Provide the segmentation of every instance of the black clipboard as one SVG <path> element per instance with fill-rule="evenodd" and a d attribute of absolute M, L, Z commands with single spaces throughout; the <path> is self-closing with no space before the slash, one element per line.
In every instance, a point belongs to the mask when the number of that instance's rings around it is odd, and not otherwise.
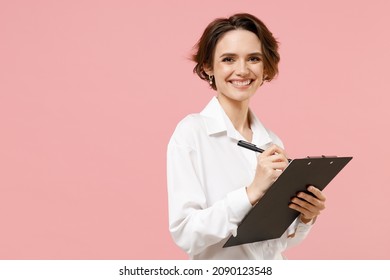
<path fill-rule="evenodd" d="M 348 163 L 353 157 L 327 157 L 309 158 L 296 159 L 292 160 L 289 165 L 268 190 L 258 203 L 249 212 L 238 227 L 236 236 L 231 236 L 223 247 L 229 247 L 249 243 L 279 238 L 299 215 L 299 212 L 289 208 L 288 206 L 292 197 L 301 191 L 306 191 L 307 185 L 313 185 L 322 191 L 333 179 Z"/>

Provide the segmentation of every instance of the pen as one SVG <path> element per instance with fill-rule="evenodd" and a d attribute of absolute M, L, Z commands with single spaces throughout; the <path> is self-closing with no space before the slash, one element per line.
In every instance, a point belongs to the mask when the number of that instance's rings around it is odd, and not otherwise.
<path fill-rule="evenodd" d="M 264 150 L 251 143 L 241 140 L 239 140 L 237 144 L 237 145 L 253 151 L 261 153 L 265 151 Z M 289 159 L 288 158 L 288 162 L 290 162 L 293 160 Z"/>

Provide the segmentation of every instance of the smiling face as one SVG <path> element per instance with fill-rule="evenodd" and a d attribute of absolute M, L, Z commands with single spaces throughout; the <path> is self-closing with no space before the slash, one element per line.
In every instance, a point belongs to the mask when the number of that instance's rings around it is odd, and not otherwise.
<path fill-rule="evenodd" d="M 209 75 L 213 75 L 218 94 L 218 98 L 226 98 L 232 101 L 244 101 L 253 96 L 257 89 L 262 85 L 264 73 L 262 57 L 261 42 L 255 33 L 246 30 L 238 29 L 227 32 L 221 37 L 217 44 L 215 49 L 212 69 L 205 71 Z"/>

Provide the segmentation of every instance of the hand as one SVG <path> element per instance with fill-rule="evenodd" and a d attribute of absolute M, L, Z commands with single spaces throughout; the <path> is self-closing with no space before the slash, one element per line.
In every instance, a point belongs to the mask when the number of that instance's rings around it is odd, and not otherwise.
<path fill-rule="evenodd" d="M 298 193 L 296 197 L 292 198 L 291 202 L 292 202 L 289 206 L 290 208 L 295 210 L 301 213 L 300 217 L 303 223 L 308 223 L 319 215 L 321 211 L 325 209 L 325 204 L 326 198 L 324 194 L 318 189 L 313 186 L 310 186 L 306 189 L 312 194 L 308 194 L 303 192 Z"/>
<path fill-rule="evenodd" d="M 247 188 L 247 193 L 249 200 L 252 205 L 256 204 L 259 200 L 265 193 L 272 184 L 280 175 L 283 171 L 288 165 L 288 159 L 283 149 L 276 145 L 272 145 L 257 157 L 257 164 L 255 176 L 253 181 Z"/>

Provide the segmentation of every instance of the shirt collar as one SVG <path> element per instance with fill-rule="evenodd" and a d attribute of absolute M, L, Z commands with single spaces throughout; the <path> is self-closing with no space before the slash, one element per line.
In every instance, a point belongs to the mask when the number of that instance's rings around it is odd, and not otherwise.
<path fill-rule="evenodd" d="M 228 137 L 232 138 L 238 141 L 241 140 L 245 140 L 241 134 L 236 130 L 230 120 L 221 106 L 217 98 L 214 96 L 205 108 L 201 111 L 200 115 L 202 115 L 206 126 L 208 135 L 212 135 L 217 134 L 222 132 L 226 132 Z M 251 110 L 249 110 L 251 121 L 251 127 L 253 134 L 252 142 L 257 145 L 262 146 L 272 142 L 271 138 L 266 129 Z"/>

